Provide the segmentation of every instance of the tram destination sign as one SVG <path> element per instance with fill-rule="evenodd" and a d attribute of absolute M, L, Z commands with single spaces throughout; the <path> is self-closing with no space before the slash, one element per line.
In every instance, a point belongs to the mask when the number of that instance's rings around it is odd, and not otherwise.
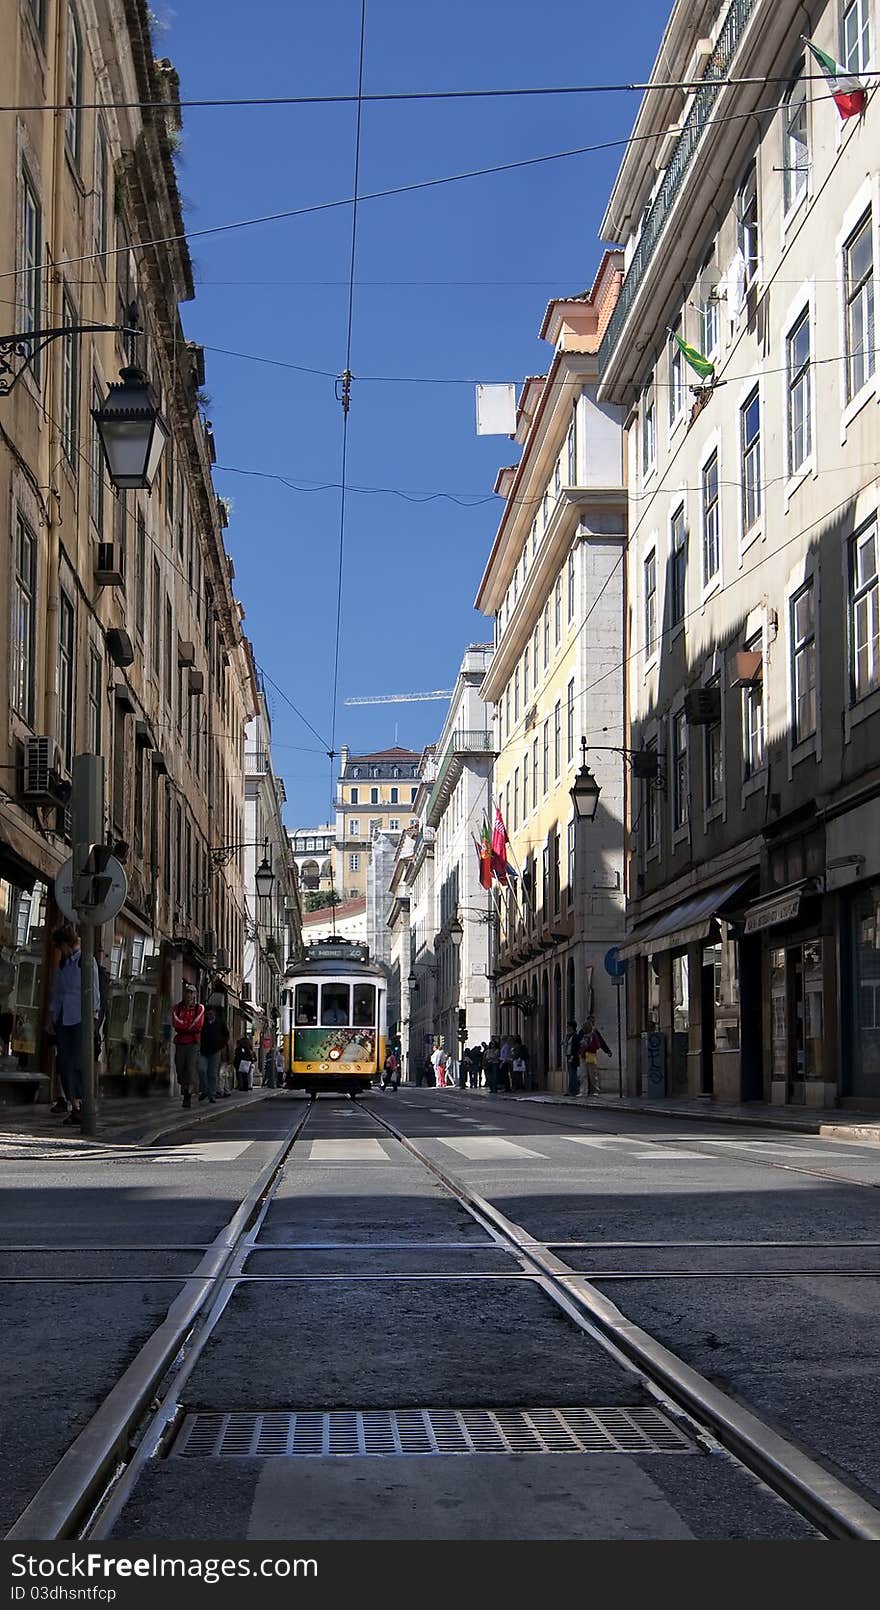
<path fill-rule="evenodd" d="M 364 962 L 369 961 L 369 947 L 342 939 L 327 939 L 311 943 L 308 948 L 309 960 L 338 960 Z"/>

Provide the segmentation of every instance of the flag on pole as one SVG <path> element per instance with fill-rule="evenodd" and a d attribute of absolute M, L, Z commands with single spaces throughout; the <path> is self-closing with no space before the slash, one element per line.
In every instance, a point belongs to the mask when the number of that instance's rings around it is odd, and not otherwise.
<path fill-rule="evenodd" d="M 497 805 L 491 843 L 491 869 L 500 884 L 507 885 L 507 851 L 508 837 L 500 809 Z"/>
<path fill-rule="evenodd" d="M 862 113 L 866 102 L 867 92 L 865 87 L 857 77 L 850 74 L 829 55 L 802 36 L 803 40 L 821 68 L 842 120 L 847 120 Z"/>
<path fill-rule="evenodd" d="M 702 355 L 697 348 L 687 342 L 675 331 L 670 329 L 669 332 L 686 361 L 703 380 L 714 376 L 714 363 Z"/>
<path fill-rule="evenodd" d="M 481 836 L 478 840 L 474 835 L 474 842 L 478 857 L 479 867 L 479 877 L 481 888 L 490 889 L 492 884 L 492 865 L 491 848 L 488 822 L 484 814 Z"/>

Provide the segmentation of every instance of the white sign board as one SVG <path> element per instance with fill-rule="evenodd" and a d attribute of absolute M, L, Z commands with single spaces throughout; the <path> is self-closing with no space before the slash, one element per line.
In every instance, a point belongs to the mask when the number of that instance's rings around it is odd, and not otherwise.
<path fill-rule="evenodd" d="M 128 886 L 126 872 L 117 858 L 111 856 L 102 875 L 111 879 L 111 887 L 104 901 L 98 906 L 89 909 L 88 919 L 93 925 L 97 926 L 115 917 L 121 909 L 126 899 Z M 61 867 L 55 879 L 55 895 L 59 908 L 70 921 L 76 923 L 83 919 L 73 904 L 73 860 L 71 856 Z"/>
<path fill-rule="evenodd" d="M 516 428 L 516 414 L 515 387 L 513 383 L 477 384 L 476 389 L 476 434 L 496 434 L 513 435 Z"/>

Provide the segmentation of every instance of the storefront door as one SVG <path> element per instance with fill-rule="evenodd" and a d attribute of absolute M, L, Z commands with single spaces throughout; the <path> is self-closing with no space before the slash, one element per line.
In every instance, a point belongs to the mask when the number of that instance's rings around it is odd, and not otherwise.
<path fill-rule="evenodd" d="M 824 1076 L 824 996 L 822 971 L 824 942 L 818 939 L 804 943 L 775 948 L 771 953 L 771 1022 L 773 1079 L 785 1082 L 785 1099 L 787 1103 L 803 1105 L 807 1100 L 806 1087 L 809 1080 L 822 1080 Z"/>
<path fill-rule="evenodd" d="M 853 901 L 851 937 L 851 994 L 852 1010 L 847 1014 L 851 1022 L 851 1041 L 846 1059 L 848 1077 L 846 1087 L 848 1096 L 876 1102 L 880 1101 L 880 884 L 860 891 Z"/>

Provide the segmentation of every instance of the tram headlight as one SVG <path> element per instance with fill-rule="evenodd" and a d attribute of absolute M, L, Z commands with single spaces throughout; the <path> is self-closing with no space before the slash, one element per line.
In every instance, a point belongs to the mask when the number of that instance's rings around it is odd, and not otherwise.
<path fill-rule="evenodd" d="M 337 1048 L 333 1048 L 329 1053 L 329 1057 L 332 1062 L 340 1059 L 341 1051 Z"/>

